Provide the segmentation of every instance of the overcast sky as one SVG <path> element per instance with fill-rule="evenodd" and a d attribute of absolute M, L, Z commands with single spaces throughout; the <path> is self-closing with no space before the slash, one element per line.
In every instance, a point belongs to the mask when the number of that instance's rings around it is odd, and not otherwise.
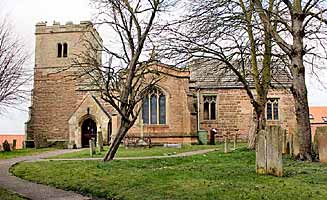
<path fill-rule="evenodd" d="M 75 23 L 85 20 L 90 20 L 92 16 L 92 11 L 89 5 L 89 0 L 0 0 L 0 17 L 7 15 L 15 30 L 22 38 L 25 44 L 32 56 L 31 60 L 28 64 L 30 69 L 32 69 L 34 64 L 34 45 L 35 39 L 34 34 L 36 22 L 47 21 L 50 26 L 55 21 L 59 21 L 62 25 L 68 21 L 72 21 Z M 28 113 L 27 112 L 29 103 L 25 103 L 27 104 L 19 106 L 22 110 L 9 109 L 4 115 L 0 116 L 0 133 L 24 133 L 24 123 L 26 122 Z M 320 85 L 313 77 L 308 77 L 309 103 L 310 105 L 321 106 L 323 105 L 327 106 L 327 90 Z M 107 38 L 103 38 L 105 44 Z M 327 79 L 323 76 L 324 79 Z"/>

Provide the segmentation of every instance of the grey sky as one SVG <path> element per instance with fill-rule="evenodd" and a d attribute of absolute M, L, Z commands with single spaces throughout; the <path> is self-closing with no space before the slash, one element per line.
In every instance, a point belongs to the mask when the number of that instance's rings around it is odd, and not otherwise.
<path fill-rule="evenodd" d="M 4 15 L 9 15 L 8 17 L 15 30 L 22 38 L 30 53 L 34 53 L 34 44 L 35 40 L 34 35 L 35 24 L 40 21 L 46 21 L 50 24 L 57 20 L 63 24 L 68 21 L 72 21 L 75 23 L 79 23 L 79 21 L 90 20 L 92 16 L 92 11 L 89 5 L 89 0 L 0 0 L 0 18 Z M 25 103 L 27 104 L 18 106 L 24 111 L 9 109 L 7 113 L 0 117 L 0 133 L 24 133 L 24 124 L 27 119 L 27 112 L 29 103 Z M 310 105 L 327 105 L 327 90 L 317 83 L 314 77 L 308 76 L 307 78 L 309 94 L 309 101 Z M 28 64 L 30 69 L 32 69 L 34 64 L 34 54 Z M 326 78 L 326 72 L 325 75 L 321 75 L 322 80 Z M 105 44 L 107 39 L 103 38 Z"/>

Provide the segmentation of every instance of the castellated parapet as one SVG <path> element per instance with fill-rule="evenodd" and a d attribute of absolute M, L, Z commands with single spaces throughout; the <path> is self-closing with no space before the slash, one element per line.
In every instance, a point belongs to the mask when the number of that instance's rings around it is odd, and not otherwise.
<path fill-rule="evenodd" d="M 86 95 L 87 91 L 82 91 L 78 88 L 84 80 L 80 77 L 76 77 L 76 71 L 83 70 L 75 65 L 76 61 L 83 58 L 78 57 L 84 52 L 89 52 L 93 51 L 97 57 L 98 62 L 101 63 L 101 51 L 94 51 L 94 48 L 101 49 L 102 44 L 102 40 L 99 34 L 93 26 L 92 22 L 86 21 L 81 21 L 80 24 L 74 24 L 71 22 L 66 23 L 65 25 L 55 22 L 49 27 L 46 22 L 40 22 L 36 24 L 35 37 L 35 57 L 34 80 L 34 87 L 32 97 L 32 104 L 30 112 L 30 119 L 27 123 L 27 140 L 34 140 L 36 146 L 48 145 L 44 141 L 68 141 L 69 133 L 68 120 L 74 111 L 81 99 Z"/>
<path fill-rule="evenodd" d="M 64 25 L 61 25 L 60 22 L 58 22 L 54 21 L 52 26 L 48 26 L 47 23 L 48 22 L 38 22 L 36 25 L 36 29 L 35 34 L 43 34 L 60 33 L 79 32 L 91 32 L 96 39 L 98 39 L 102 44 L 102 39 L 97 31 L 94 27 L 92 22 L 90 21 L 82 21 L 78 24 L 74 24 L 73 22 L 69 21 Z"/>

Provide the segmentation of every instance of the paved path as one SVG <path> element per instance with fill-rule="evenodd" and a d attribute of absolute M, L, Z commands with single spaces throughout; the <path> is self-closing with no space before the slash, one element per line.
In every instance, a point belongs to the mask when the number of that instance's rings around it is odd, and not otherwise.
<path fill-rule="evenodd" d="M 19 162 L 37 160 L 39 159 L 62 154 L 76 151 L 80 150 L 71 150 L 65 149 L 67 150 L 59 150 L 43 153 L 36 155 L 20 157 L 6 160 L 0 160 L 0 187 L 12 191 L 21 195 L 29 199 L 36 200 L 86 200 L 91 198 L 80 195 L 70 191 L 66 191 L 52 187 L 44 185 L 34 183 L 21 179 L 10 174 L 9 169 L 11 166 Z"/>
<path fill-rule="evenodd" d="M 183 157 L 195 155 L 204 154 L 218 150 L 219 149 L 206 149 L 204 150 L 198 150 L 181 153 L 176 154 L 172 155 L 162 156 L 153 156 L 135 157 L 119 157 L 113 159 L 115 160 L 138 160 L 155 159 L 170 158 Z M 40 159 L 46 161 L 52 160 L 50 161 L 74 161 L 93 160 L 101 160 L 104 158 L 57 158 L 49 159 Z"/>
<path fill-rule="evenodd" d="M 66 191 L 49 186 L 39 184 L 30 182 L 19 178 L 14 176 L 9 172 L 9 168 L 13 165 L 20 162 L 33 162 L 41 160 L 100 160 L 103 158 L 83 158 L 61 159 L 45 159 L 45 158 L 78 151 L 82 149 L 75 150 L 71 150 L 68 149 L 64 150 L 57 150 L 43 153 L 35 155 L 29 156 L 20 157 L 6 160 L 0 160 L 0 187 L 12 191 L 21 195 L 29 199 L 36 200 L 88 200 L 92 198 L 86 197 L 71 191 Z M 168 158 L 189 156 L 208 153 L 218 149 L 207 149 L 205 150 L 200 150 L 181 153 L 175 155 L 159 156 L 135 157 L 127 157 L 115 158 L 115 160 L 135 160 Z"/>

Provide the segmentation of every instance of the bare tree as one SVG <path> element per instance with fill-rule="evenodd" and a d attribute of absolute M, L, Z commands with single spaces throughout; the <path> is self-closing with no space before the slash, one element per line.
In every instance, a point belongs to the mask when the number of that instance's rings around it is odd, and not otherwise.
<path fill-rule="evenodd" d="M 105 156 L 103 161 L 109 161 L 113 159 L 118 148 L 128 131 L 133 125 L 138 117 L 142 107 L 141 103 L 143 99 L 153 88 L 156 82 L 160 80 L 156 68 L 153 64 L 154 57 L 145 54 L 150 52 L 145 48 L 151 48 L 151 41 L 150 34 L 155 23 L 157 16 L 161 11 L 165 10 L 172 1 L 168 3 L 164 0 L 92 0 L 93 4 L 98 11 L 95 23 L 109 28 L 110 37 L 116 39 L 113 44 L 107 47 L 98 45 L 92 46 L 90 41 L 90 48 L 95 50 L 86 52 L 80 56 L 87 66 L 84 74 L 88 76 L 92 83 L 101 94 L 102 99 L 110 104 L 119 114 L 120 118 L 118 131 L 110 145 L 109 150 Z M 97 57 L 99 51 L 104 54 L 109 58 L 107 62 L 99 63 Z"/>
<path fill-rule="evenodd" d="M 28 58 L 28 55 L 24 49 L 24 45 L 22 43 L 14 33 L 10 25 L 5 19 L 0 22 L 0 106 L 2 110 L 8 107 L 13 107 L 21 102 L 26 99 L 27 95 L 27 90 L 26 85 L 28 82 L 30 77 L 25 69 L 25 65 Z"/>
<path fill-rule="evenodd" d="M 268 89 L 271 88 L 271 83 L 276 81 L 272 75 L 281 72 L 286 73 L 283 64 L 283 57 L 279 56 L 275 56 L 271 34 L 263 29 L 258 22 L 258 16 L 254 11 L 254 4 L 248 0 L 208 0 L 202 1 L 192 0 L 187 3 L 189 7 L 186 15 L 174 22 L 167 25 L 164 29 L 169 33 L 169 37 L 164 38 L 161 43 L 165 44 L 165 48 L 161 49 L 163 53 L 169 59 L 173 58 L 178 60 L 183 63 L 194 59 L 203 61 L 210 65 L 216 63 L 221 70 L 227 69 L 234 74 L 242 85 L 251 101 L 255 112 L 254 127 L 249 135 L 249 148 L 254 148 L 256 135 L 260 130 L 265 129 L 266 124 L 265 113 L 265 107 L 267 100 Z M 271 4 L 269 9 L 274 8 Z M 270 20 L 274 20 L 272 16 Z"/>
<path fill-rule="evenodd" d="M 320 63 L 327 58 L 327 54 L 325 49 L 327 24 L 327 3 L 323 0 L 277 0 L 251 0 L 255 5 L 256 10 L 260 16 L 261 22 L 266 30 L 270 32 L 275 41 L 283 52 L 287 55 L 290 61 L 289 69 L 293 77 L 293 81 L 291 90 L 295 100 L 295 106 L 297 122 L 297 132 L 300 144 L 299 153 L 297 157 L 302 160 L 312 160 L 312 152 L 311 135 L 307 94 L 305 79 L 306 64 L 313 67 Z M 274 15 L 276 18 L 276 22 L 280 25 L 280 29 L 274 29 L 268 15 Z M 271 11 L 267 9 L 267 4 L 274 5 L 275 8 L 279 8 Z M 282 10 L 285 12 L 274 12 Z"/>

